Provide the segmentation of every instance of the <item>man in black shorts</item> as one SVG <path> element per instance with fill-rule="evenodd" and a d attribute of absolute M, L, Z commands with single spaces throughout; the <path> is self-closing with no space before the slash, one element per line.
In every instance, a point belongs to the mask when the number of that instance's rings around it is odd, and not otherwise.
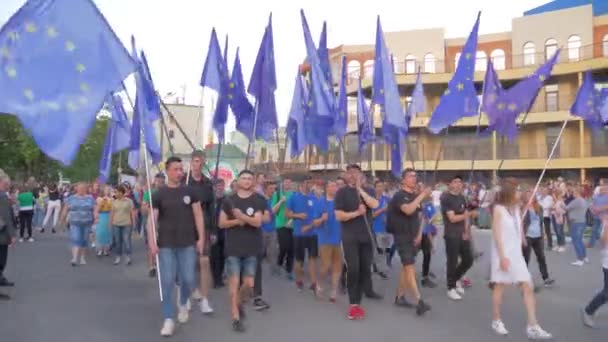
<path fill-rule="evenodd" d="M 402 174 L 401 188 L 393 197 L 388 205 L 387 216 L 387 231 L 393 234 L 396 247 L 401 259 L 403 267 L 401 271 L 400 281 L 395 300 L 395 304 L 399 306 L 411 307 L 405 297 L 406 291 L 409 291 L 416 301 L 416 313 L 420 316 L 432 308 L 422 300 L 417 284 L 416 279 L 415 258 L 422 240 L 421 213 L 421 204 L 424 199 L 430 195 L 431 190 L 427 187 L 420 193 L 416 193 L 417 185 L 416 172 L 412 169 L 406 169 Z"/>
<path fill-rule="evenodd" d="M 461 300 L 464 294 L 464 290 L 459 281 L 471 267 L 473 263 L 473 257 L 470 240 L 470 232 L 469 219 L 475 216 L 475 212 L 467 210 L 466 200 L 462 193 L 463 187 L 462 177 L 456 176 L 450 181 L 448 191 L 441 196 L 441 209 L 444 225 L 444 235 L 446 252 L 447 274 L 447 296 L 454 301 Z"/>
<path fill-rule="evenodd" d="M 374 197 L 373 190 L 366 191 L 361 187 L 360 169 L 358 165 L 349 165 L 344 177 L 347 184 L 337 192 L 334 205 L 337 220 L 341 222 L 342 242 L 347 272 L 347 287 L 350 305 L 348 313 L 348 319 L 362 319 L 366 316 L 364 309 L 360 306 L 363 294 L 367 287 L 371 289 L 371 269 L 374 247 L 366 216 L 369 209 L 374 209 L 378 207 L 378 202 Z"/>
<path fill-rule="evenodd" d="M 248 170 L 242 170 L 238 177 L 237 191 L 225 199 L 219 219 L 219 227 L 225 230 L 225 269 L 228 279 L 231 304 L 231 313 L 233 321 L 233 330 L 239 332 L 246 331 L 242 321 L 245 317 L 242 302 L 250 297 L 254 284 L 258 259 L 262 251 L 262 233 L 260 228 L 263 222 L 263 216 L 268 204 L 263 197 L 254 192 L 254 174 Z M 242 279 L 242 286 L 238 287 Z"/>

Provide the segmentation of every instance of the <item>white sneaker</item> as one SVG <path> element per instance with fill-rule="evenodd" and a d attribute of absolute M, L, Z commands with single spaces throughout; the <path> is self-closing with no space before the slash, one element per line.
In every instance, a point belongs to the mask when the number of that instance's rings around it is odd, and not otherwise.
<path fill-rule="evenodd" d="M 20 237 L 19 242 L 23 243 L 21 242 L 24 242 L 24 240 L 25 239 L 21 238 Z"/>
<path fill-rule="evenodd" d="M 462 300 L 462 298 L 461 296 L 456 289 L 452 289 L 447 291 L 447 295 L 451 300 L 458 301 Z"/>
<path fill-rule="evenodd" d="M 121 257 L 116 257 L 113 263 L 115 265 L 119 265 L 121 262 Z"/>
<path fill-rule="evenodd" d="M 165 337 L 169 337 L 173 335 L 175 328 L 175 324 L 173 320 L 171 319 L 165 319 L 165 320 L 161 329 L 160 334 L 161 336 Z"/>
<path fill-rule="evenodd" d="M 571 263 L 572 266 L 579 266 L 579 267 L 584 265 L 584 261 L 580 260 L 578 260 L 576 261 Z"/>
<path fill-rule="evenodd" d="M 556 246 L 552 248 L 553 253 L 554 252 L 558 252 L 560 248 L 561 247 Z"/>
<path fill-rule="evenodd" d="M 504 324 L 501 320 L 495 320 L 494 322 L 493 320 L 491 326 L 495 333 L 501 336 L 505 336 L 509 333 Z"/>
<path fill-rule="evenodd" d="M 91 244 L 91 248 L 95 248 L 96 246 L 94 242 L 92 243 Z"/>
<path fill-rule="evenodd" d="M 30 237 L 28 240 L 28 242 L 34 242 L 34 239 Z"/>
<path fill-rule="evenodd" d="M 585 265 L 586 264 L 589 264 L 590 262 L 590 260 L 587 256 L 584 260 Z"/>
<path fill-rule="evenodd" d="M 83 255 L 80 259 L 80 265 L 85 265 L 87 264 L 84 256 Z"/>
<path fill-rule="evenodd" d="M 202 298 L 200 302 L 200 309 L 203 314 L 208 315 L 213 313 L 214 311 L 209 302 L 207 298 Z"/>
<path fill-rule="evenodd" d="M 456 284 L 456 288 L 455 288 L 459 295 L 463 296 L 465 294 L 465 290 L 460 281 L 459 280 Z"/>
<path fill-rule="evenodd" d="M 183 306 L 179 305 L 178 308 L 178 322 L 182 324 L 184 324 L 188 322 L 189 318 L 189 308 L 185 305 Z"/>
<path fill-rule="evenodd" d="M 191 298 L 195 300 L 201 300 L 203 298 L 199 290 L 200 289 L 195 289 L 192 293 Z"/>
<path fill-rule="evenodd" d="M 190 299 L 188 299 L 186 304 L 185 306 L 189 312 L 192 310 L 192 307 Z"/>
<path fill-rule="evenodd" d="M 562 246 L 563 247 L 559 247 L 558 250 L 559 253 L 564 253 L 566 251 L 566 247 Z"/>
<path fill-rule="evenodd" d="M 529 339 L 534 340 L 549 340 L 553 338 L 552 334 L 548 333 L 548 332 L 543 330 L 539 325 L 534 325 L 536 326 L 528 326 L 526 330 L 527 335 Z"/>

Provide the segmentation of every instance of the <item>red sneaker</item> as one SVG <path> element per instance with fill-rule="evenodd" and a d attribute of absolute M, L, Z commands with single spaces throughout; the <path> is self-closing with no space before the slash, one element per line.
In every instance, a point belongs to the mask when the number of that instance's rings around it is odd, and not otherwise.
<path fill-rule="evenodd" d="M 296 281 L 296 284 L 298 291 L 302 291 L 304 287 L 304 283 L 301 281 Z"/>
<path fill-rule="evenodd" d="M 358 318 L 359 311 L 358 310 L 358 306 L 356 305 L 350 305 L 348 312 L 347 317 L 349 320 L 354 320 Z"/>
<path fill-rule="evenodd" d="M 468 278 L 463 278 L 461 282 L 461 283 L 464 288 L 468 288 L 472 287 L 472 281 Z"/>

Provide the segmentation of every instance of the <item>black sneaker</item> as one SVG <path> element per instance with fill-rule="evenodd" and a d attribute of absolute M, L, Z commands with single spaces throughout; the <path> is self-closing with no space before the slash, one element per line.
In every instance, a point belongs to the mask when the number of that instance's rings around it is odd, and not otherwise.
<path fill-rule="evenodd" d="M 435 279 L 436 279 L 436 275 L 431 271 L 429 273 L 429 277 Z"/>
<path fill-rule="evenodd" d="M 157 273 L 156 268 L 152 268 L 150 269 L 148 274 L 150 278 L 152 278 L 156 277 Z"/>
<path fill-rule="evenodd" d="M 51 231 L 52 234 L 55 234 L 56 232 L 57 231 L 53 228 Z"/>
<path fill-rule="evenodd" d="M 13 287 L 15 286 L 14 282 L 11 282 L 6 279 L 7 278 L 1 277 L 0 278 L 0 287 Z"/>
<path fill-rule="evenodd" d="M 263 300 L 262 298 L 258 297 L 259 298 L 255 298 L 253 302 L 254 309 L 257 311 L 262 311 L 266 310 L 270 308 L 270 305 Z"/>
<path fill-rule="evenodd" d="M 241 333 L 246 331 L 244 330 L 246 330 L 244 325 L 241 320 L 233 320 L 232 325 L 233 331 Z"/>
<path fill-rule="evenodd" d="M 6 294 L 0 293 L 0 300 L 10 300 L 11 298 L 10 296 Z"/>
<path fill-rule="evenodd" d="M 396 296 L 395 299 L 394 304 L 399 307 L 408 308 L 413 308 L 414 306 L 413 304 L 409 303 L 405 297 L 403 296 Z"/>
<path fill-rule="evenodd" d="M 40 231 L 40 233 L 44 233 L 45 231 L 45 230 L 43 227 Z"/>
<path fill-rule="evenodd" d="M 421 283 L 422 287 L 429 288 L 434 288 L 437 286 L 430 278 L 426 277 L 422 279 Z"/>
<path fill-rule="evenodd" d="M 381 271 L 380 271 L 376 273 L 378 274 L 378 276 L 384 280 L 387 280 L 388 279 L 388 275 L 385 273 Z"/>
<path fill-rule="evenodd" d="M 375 292 L 372 292 L 364 295 L 369 299 L 376 300 L 382 300 L 383 298 L 383 296 Z"/>
<path fill-rule="evenodd" d="M 427 312 L 431 310 L 431 306 L 427 304 L 422 300 L 419 300 L 419 301 L 416 307 L 416 313 L 418 316 L 422 316 L 423 315 Z"/>
<path fill-rule="evenodd" d="M 544 286 L 547 288 L 552 288 L 555 284 L 555 280 L 550 278 L 548 278 L 544 280 Z"/>

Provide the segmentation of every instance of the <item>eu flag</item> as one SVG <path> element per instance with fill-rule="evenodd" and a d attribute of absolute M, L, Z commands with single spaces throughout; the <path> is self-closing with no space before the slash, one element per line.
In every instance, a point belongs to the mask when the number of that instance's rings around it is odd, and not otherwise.
<path fill-rule="evenodd" d="M 274 92 L 277 87 L 273 37 L 272 20 L 272 15 L 270 15 L 268 24 L 265 31 L 256 59 L 248 87 L 247 92 L 256 98 L 255 115 L 255 139 L 262 139 L 269 142 L 278 126 L 276 105 Z M 252 134 L 248 133 L 248 139 L 253 139 Z"/>
<path fill-rule="evenodd" d="M 99 182 L 106 183 L 110 175 L 112 159 L 112 154 L 128 148 L 130 140 L 130 125 L 120 97 L 116 95 L 109 97 L 109 105 L 112 116 L 110 120 L 101 158 L 99 164 Z"/>
<path fill-rule="evenodd" d="M 340 85 L 338 99 L 336 109 L 336 115 L 334 119 L 334 126 L 333 130 L 336 138 L 340 139 L 346 135 L 347 129 L 348 106 L 347 81 L 346 56 L 342 56 L 341 74 Z"/>
<path fill-rule="evenodd" d="M 221 92 L 222 72 L 219 61 L 223 60 L 222 52 L 221 52 L 215 28 L 212 29 L 212 30 L 206 58 L 201 77 L 200 84 L 203 87 L 207 87 L 216 91 L 217 92 Z"/>
<path fill-rule="evenodd" d="M 362 153 L 364 149 L 367 144 L 373 141 L 374 136 L 370 114 L 369 109 L 366 102 L 361 90 L 361 80 L 359 80 L 359 85 L 357 95 L 357 127 L 359 142 L 359 153 Z"/>
<path fill-rule="evenodd" d="M 404 130 L 395 127 L 390 125 L 384 128 L 388 130 L 385 134 L 385 141 L 389 144 L 390 148 L 391 158 L 391 173 L 396 177 L 400 177 L 401 175 L 403 163 L 403 156 L 406 150 L 405 141 L 407 134 Z M 387 135 L 390 138 L 386 138 Z"/>
<path fill-rule="evenodd" d="M 600 115 L 603 121 L 604 122 L 608 122 L 608 88 L 603 88 L 600 92 L 601 103 L 600 110 Z"/>
<path fill-rule="evenodd" d="M 324 72 L 321 66 L 321 62 L 310 32 L 308 24 L 303 10 L 301 10 L 301 17 L 305 43 L 307 52 L 307 60 L 310 67 L 310 93 L 308 114 L 315 127 L 314 131 L 316 138 L 310 142 L 318 146 L 321 150 L 326 151 L 328 148 L 328 138 L 332 130 L 334 124 L 335 104 L 335 97 Z"/>
<path fill-rule="evenodd" d="M 0 30 L 0 112 L 10 113 L 17 116 L 26 130 L 30 132 L 40 149 L 50 157 L 66 165 L 71 163 L 92 127 L 107 95 L 118 88 L 123 80 L 134 70 L 135 65 L 98 8 L 89 0 L 29 0 L 16 12 Z"/>
<path fill-rule="evenodd" d="M 307 144 L 306 137 L 305 118 L 306 114 L 307 102 L 305 92 L 305 87 L 298 68 L 296 76 L 293 96 L 287 124 L 287 136 L 290 143 L 290 154 L 291 158 L 295 158 L 303 152 Z"/>
<path fill-rule="evenodd" d="M 501 135 L 507 137 L 508 141 L 513 141 L 517 134 L 517 125 L 516 120 L 519 115 L 529 112 L 538 94 L 545 82 L 551 75 L 553 67 L 557 61 L 559 50 L 549 60 L 542 65 L 531 75 L 520 81 L 509 89 L 500 92 L 495 101 L 487 97 L 487 105 L 484 103 L 484 108 L 489 120 L 488 131 L 494 130 Z"/>
<path fill-rule="evenodd" d="M 423 113 L 426 111 L 425 106 L 424 88 L 421 77 L 420 66 L 418 69 L 416 81 L 412 95 L 412 99 L 411 103 L 408 108 L 406 113 L 409 118 L 413 118 L 419 113 Z"/>
<path fill-rule="evenodd" d="M 584 77 L 583 83 L 578 91 L 576 98 L 570 110 L 571 114 L 582 118 L 591 127 L 595 129 L 603 127 L 603 120 L 600 114 L 602 103 L 601 94 L 599 90 L 595 88 L 595 83 L 591 71 L 586 71 Z"/>
<path fill-rule="evenodd" d="M 236 121 L 236 129 L 244 135 L 250 137 L 253 126 L 253 117 L 254 109 L 248 99 L 246 94 L 239 54 L 239 49 L 237 49 L 232 72 L 230 87 L 230 105 Z"/>
<path fill-rule="evenodd" d="M 326 79 L 330 89 L 333 89 L 333 79 L 332 75 L 330 62 L 329 57 L 329 50 L 327 46 L 327 25 L 324 20 L 322 30 L 319 41 L 318 54 L 321 68 Z"/>
<path fill-rule="evenodd" d="M 434 134 L 438 133 L 463 117 L 478 115 L 479 103 L 476 90 L 474 84 L 474 73 L 475 67 L 479 25 L 481 12 L 479 12 L 473 28 L 464 46 L 453 77 L 448 84 L 448 88 L 442 96 L 438 105 L 432 114 L 427 128 Z"/>

